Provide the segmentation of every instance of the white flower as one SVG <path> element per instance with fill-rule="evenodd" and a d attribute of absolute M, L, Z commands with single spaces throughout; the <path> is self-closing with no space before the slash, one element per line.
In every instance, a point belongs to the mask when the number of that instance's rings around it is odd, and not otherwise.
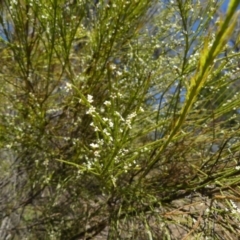
<path fill-rule="evenodd" d="M 120 75 L 121 77 L 122 73 L 121 71 L 117 71 L 116 73 L 119 77 Z"/>
<path fill-rule="evenodd" d="M 100 130 L 97 125 L 96 127 L 93 122 L 89 125 L 93 127 L 95 132 L 100 131 Z"/>
<path fill-rule="evenodd" d="M 113 70 L 116 69 L 116 65 L 114 64 L 110 64 L 110 68 Z"/>
<path fill-rule="evenodd" d="M 96 157 L 100 157 L 99 151 L 94 151 L 94 156 Z"/>
<path fill-rule="evenodd" d="M 109 124 L 110 128 L 113 128 L 114 125 L 112 121 L 109 121 Z"/>
<path fill-rule="evenodd" d="M 96 125 L 94 129 L 95 132 L 99 132 L 100 130 Z"/>
<path fill-rule="evenodd" d="M 103 139 L 101 139 L 97 141 L 100 146 L 103 146 L 104 144 L 104 143 Z"/>
<path fill-rule="evenodd" d="M 12 144 L 8 144 L 7 143 L 6 148 L 11 149 L 12 148 Z"/>
<path fill-rule="evenodd" d="M 107 122 L 108 120 L 108 118 L 103 117 L 103 121 Z"/>
<path fill-rule="evenodd" d="M 134 112 L 128 116 L 127 119 L 132 120 L 135 116 L 136 118 L 137 113 L 136 115 L 136 112 Z"/>
<path fill-rule="evenodd" d="M 93 164 L 89 161 L 88 160 L 87 164 L 86 164 L 88 169 L 91 169 L 92 165 Z"/>
<path fill-rule="evenodd" d="M 92 96 L 88 94 L 87 97 L 88 102 L 91 103 L 93 102 L 93 96 Z"/>
<path fill-rule="evenodd" d="M 90 146 L 95 149 L 99 147 L 99 145 L 94 143 L 91 143 Z"/>
<path fill-rule="evenodd" d="M 105 100 L 104 105 L 109 106 L 111 105 L 111 102 L 110 101 L 106 101 Z"/>
<path fill-rule="evenodd" d="M 68 92 L 72 90 L 72 84 L 71 84 L 67 82 L 65 86 L 66 92 Z"/>
<path fill-rule="evenodd" d="M 136 112 L 134 112 L 128 116 L 126 120 L 126 122 L 125 122 L 129 129 L 131 129 L 132 128 L 131 123 L 133 118 L 136 117 L 137 113 L 136 115 Z"/>
<path fill-rule="evenodd" d="M 126 124 L 130 130 L 131 128 L 132 130 L 131 121 L 130 120 L 126 120 Z"/>
<path fill-rule="evenodd" d="M 103 132 L 106 136 L 110 136 L 111 134 L 106 130 L 108 129 L 104 129 Z"/>
<path fill-rule="evenodd" d="M 240 166 L 236 166 L 235 168 L 236 170 L 240 170 Z"/>
<path fill-rule="evenodd" d="M 86 114 L 90 114 L 90 115 L 94 113 L 95 111 L 95 107 L 91 106 L 87 112 L 86 113 Z"/>
<path fill-rule="evenodd" d="M 117 95 L 120 99 L 123 95 L 121 93 L 117 93 Z"/>
<path fill-rule="evenodd" d="M 238 207 L 235 203 L 235 201 L 234 203 L 231 199 L 230 202 L 233 208 L 232 211 L 233 214 L 240 213 L 240 209 Z"/>

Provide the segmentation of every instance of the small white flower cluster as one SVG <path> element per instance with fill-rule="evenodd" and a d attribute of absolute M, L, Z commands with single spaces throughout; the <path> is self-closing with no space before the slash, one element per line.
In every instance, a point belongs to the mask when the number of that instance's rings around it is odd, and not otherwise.
<path fill-rule="evenodd" d="M 101 154 L 100 156 L 100 149 L 99 151 L 100 144 L 98 143 L 91 143 L 90 146 L 93 150 L 94 158 L 95 156 L 94 161 L 98 161 L 97 160 L 96 158 L 100 158 Z"/>
<path fill-rule="evenodd" d="M 96 112 L 96 108 L 92 106 L 90 106 L 89 110 L 85 113 L 91 115 L 92 115 Z"/>
<path fill-rule="evenodd" d="M 114 162 L 118 164 L 118 163 L 122 163 L 123 162 L 122 159 L 124 159 L 126 154 L 128 154 L 129 150 L 124 148 L 125 149 L 120 149 L 120 151 L 118 153 L 114 158 Z"/>
<path fill-rule="evenodd" d="M 127 119 L 126 120 L 126 124 L 130 130 L 131 128 L 132 130 L 132 124 L 131 126 L 132 122 L 132 121 L 136 116 L 137 115 L 136 112 L 131 113 L 133 114 L 128 115 Z"/>
<path fill-rule="evenodd" d="M 94 149 L 100 148 L 99 147 L 99 145 L 94 143 L 91 143 L 90 146 Z"/>
<path fill-rule="evenodd" d="M 231 199 L 230 201 L 231 205 L 232 205 L 233 209 L 231 210 L 233 214 L 239 213 L 238 214 L 240 213 L 240 209 L 238 207 L 235 203 L 235 201 L 234 203 Z"/>
<path fill-rule="evenodd" d="M 114 121 L 110 118 L 104 117 L 100 118 L 102 119 L 101 124 L 98 120 L 98 123 L 102 125 L 102 126 L 96 124 L 96 122 L 93 122 L 89 125 L 93 127 L 94 127 L 95 132 L 97 132 L 101 131 L 103 133 L 104 137 L 105 140 L 112 142 L 113 140 L 111 136 L 112 134 L 112 130 L 110 130 L 114 128 Z M 88 109 L 87 114 L 91 114 L 93 117 L 97 115 L 100 117 L 96 111 L 96 109 L 95 108 L 91 106 L 89 110 Z M 104 105 L 108 106 L 112 104 L 108 101 L 105 101 Z M 100 109 L 100 112 L 102 113 L 106 112 Z"/>
<path fill-rule="evenodd" d="M 104 105 L 109 106 L 111 105 L 111 102 L 110 101 L 106 101 L 105 100 Z"/>
<path fill-rule="evenodd" d="M 92 169 L 96 160 L 97 159 L 89 159 L 87 156 L 86 159 L 87 160 L 85 164 L 84 164 L 87 170 L 88 170 Z"/>
<path fill-rule="evenodd" d="M 10 4 L 9 9 L 10 11 L 14 11 L 15 7 L 18 3 L 18 1 L 17 0 L 14 0 L 10 1 Z M 12 17 L 15 18 L 16 18 L 15 14 L 12 14 Z M 14 5 L 15 5 L 15 6 L 14 7 Z"/>
<path fill-rule="evenodd" d="M 91 105 L 92 104 L 94 100 L 92 95 L 88 94 L 87 96 L 87 100 L 88 104 L 90 104 L 90 106 L 87 112 L 85 113 L 91 115 L 93 116 L 96 112 L 96 108 L 95 107 Z"/>
<path fill-rule="evenodd" d="M 87 170 L 90 170 L 95 167 L 94 166 L 95 164 L 99 164 L 99 159 L 103 156 L 101 156 L 103 152 L 103 155 L 106 149 L 102 146 L 104 146 L 104 140 L 102 139 L 100 139 L 95 142 L 93 142 L 89 144 L 90 148 L 88 153 L 92 156 L 90 158 L 87 153 L 86 155 L 85 153 L 85 157 L 86 161 L 83 165 L 86 169 L 84 170 L 82 170 L 78 173 L 80 174 Z M 101 150 L 104 149 L 104 151 Z"/>
<path fill-rule="evenodd" d="M 65 85 L 65 87 L 64 87 L 66 92 L 68 93 L 69 92 L 72 90 L 72 83 L 71 85 L 68 81 Z"/>
<path fill-rule="evenodd" d="M 114 125 L 111 119 L 103 117 L 103 121 L 111 128 L 115 127 L 114 126 Z"/>
<path fill-rule="evenodd" d="M 12 147 L 12 143 L 10 144 L 6 144 L 6 146 L 4 146 L 8 149 L 11 149 Z"/>
<path fill-rule="evenodd" d="M 93 127 L 95 132 L 99 132 L 100 131 L 99 127 L 94 124 L 94 122 L 93 122 L 89 125 Z"/>
<path fill-rule="evenodd" d="M 88 94 L 87 97 L 88 102 L 91 103 L 93 102 L 93 96 Z"/>
<path fill-rule="evenodd" d="M 189 65 L 192 65 L 197 64 L 197 63 L 199 59 L 200 53 L 201 52 L 197 51 L 195 53 L 190 56 L 189 61 Z"/>
<path fill-rule="evenodd" d="M 112 139 L 111 132 L 108 130 L 110 129 L 104 128 L 102 132 L 104 136 L 104 137 L 105 140 L 108 144 L 113 142 L 113 137 Z"/>
<path fill-rule="evenodd" d="M 235 168 L 236 170 L 240 170 L 240 166 L 236 166 Z"/>
<path fill-rule="evenodd" d="M 86 113 L 92 116 L 92 121 L 90 125 L 94 130 L 98 136 L 102 136 L 95 141 L 89 144 L 88 154 L 85 155 L 86 161 L 84 167 L 86 171 L 94 169 L 96 164 L 101 167 L 103 159 L 108 158 L 107 152 L 112 152 L 113 149 L 117 141 L 121 141 L 121 133 L 124 133 L 126 129 L 132 129 L 132 125 L 135 117 L 137 116 L 137 112 L 144 112 L 144 108 L 139 108 L 139 109 L 129 114 L 124 118 L 119 111 L 111 111 L 111 107 L 115 98 L 122 98 L 121 93 L 116 92 L 112 97 L 112 99 L 104 101 L 104 102 L 100 109 L 93 106 L 94 101 L 94 97 L 89 94 L 83 99 L 82 97 L 81 103 L 83 100 L 88 108 Z M 121 165 L 125 172 L 127 172 L 132 168 L 137 166 L 136 160 L 137 156 L 134 156 L 130 161 L 126 160 L 129 153 L 128 149 L 124 149 L 119 151 L 116 155 L 114 153 L 114 160 L 115 164 Z M 86 159 L 86 155 L 88 156 Z"/>

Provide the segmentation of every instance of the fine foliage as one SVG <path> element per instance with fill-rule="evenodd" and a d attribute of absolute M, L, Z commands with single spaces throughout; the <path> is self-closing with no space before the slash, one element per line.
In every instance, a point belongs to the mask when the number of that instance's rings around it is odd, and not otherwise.
<path fill-rule="evenodd" d="M 231 0 L 226 13 L 218 11 L 222 3 L 216 0 L 133 1 L 119 0 L 110 1 L 70 0 L 3 0 L 0 4 L 0 148 L 0 239 L 40 239 L 45 240 L 114 239 L 236 239 L 240 232 L 240 211 L 237 204 L 240 200 L 240 184 L 239 93 L 239 46 L 238 0 Z"/>

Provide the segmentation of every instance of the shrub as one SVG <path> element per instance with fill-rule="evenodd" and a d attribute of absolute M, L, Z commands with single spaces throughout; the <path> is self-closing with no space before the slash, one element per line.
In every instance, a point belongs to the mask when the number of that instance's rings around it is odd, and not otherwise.
<path fill-rule="evenodd" d="M 110 1 L 14 0 L 1 1 L 0 28 L 2 33 L 0 60 L 2 64 L 0 94 L 0 136 L 1 160 L 0 233 L 1 239 L 103 239 L 223 239 L 230 239 L 239 234 L 239 210 L 236 204 L 239 200 L 239 126 L 238 67 L 236 45 L 230 45 L 229 39 L 237 38 L 237 13 L 238 1 L 231 1 L 226 14 L 222 18 L 218 11 L 220 2 L 214 1 L 126 1 L 120 0 Z M 219 14 L 218 28 L 213 27 Z"/>

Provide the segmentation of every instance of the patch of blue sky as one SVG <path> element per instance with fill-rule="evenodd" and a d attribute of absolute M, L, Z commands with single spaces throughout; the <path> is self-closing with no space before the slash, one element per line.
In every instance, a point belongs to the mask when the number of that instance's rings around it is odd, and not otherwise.
<path fill-rule="evenodd" d="M 223 3 L 220 8 L 220 9 L 222 12 L 226 12 L 228 7 L 228 5 L 230 1 L 231 0 L 226 0 L 224 1 L 223 2 Z M 240 1 L 239 4 L 238 9 L 240 9 Z"/>
<path fill-rule="evenodd" d="M 10 40 L 9 37 L 11 34 L 10 34 L 13 30 L 13 29 L 12 25 L 8 22 L 6 22 L 8 21 L 4 22 L 4 27 L 1 23 L 0 28 L 0 38 L 5 41 L 9 41 Z"/>
<path fill-rule="evenodd" d="M 220 10 L 223 12 L 226 12 L 229 2 L 229 0 L 225 0 L 221 6 Z"/>

